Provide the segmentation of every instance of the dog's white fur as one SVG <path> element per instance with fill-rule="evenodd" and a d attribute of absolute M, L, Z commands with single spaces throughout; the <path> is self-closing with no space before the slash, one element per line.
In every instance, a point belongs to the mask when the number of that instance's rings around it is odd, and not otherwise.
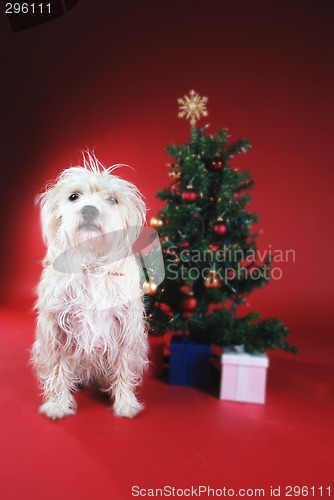
<path fill-rule="evenodd" d="M 113 402 L 113 411 L 117 416 L 134 417 L 142 408 L 135 395 L 136 388 L 141 381 L 147 362 L 147 336 L 145 328 L 144 309 L 140 284 L 140 269 L 134 256 L 128 255 L 128 228 L 132 229 L 131 239 L 135 239 L 145 219 L 145 205 L 136 186 L 112 174 L 114 166 L 106 169 L 100 164 L 94 155 L 87 153 L 82 167 L 69 167 L 37 198 L 41 205 L 42 230 L 48 251 L 43 262 L 44 268 L 38 289 L 36 338 L 32 350 L 32 362 L 43 390 L 44 402 L 39 411 L 53 419 L 61 418 L 75 413 L 76 403 L 73 394 L 80 386 L 93 383 L 109 394 Z M 99 212 L 93 226 L 83 224 L 82 208 L 87 205 L 96 207 Z M 72 201 L 68 198 L 74 193 L 79 194 L 79 199 Z M 56 265 L 57 261 L 64 268 L 59 270 Z"/>

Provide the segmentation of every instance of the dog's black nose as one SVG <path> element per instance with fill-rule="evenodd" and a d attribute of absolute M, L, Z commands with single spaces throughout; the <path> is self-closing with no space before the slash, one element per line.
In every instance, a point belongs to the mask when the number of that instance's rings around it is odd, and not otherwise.
<path fill-rule="evenodd" d="M 81 212 L 80 212 L 83 218 L 86 222 L 91 222 L 99 215 L 99 211 L 98 210 L 95 206 L 87 205 L 81 209 Z"/>

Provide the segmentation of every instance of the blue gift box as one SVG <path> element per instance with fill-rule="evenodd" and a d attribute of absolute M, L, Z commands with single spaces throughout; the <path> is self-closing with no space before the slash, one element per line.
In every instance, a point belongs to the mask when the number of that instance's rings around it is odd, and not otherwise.
<path fill-rule="evenodd" d="M 209 359 L 211 352 L 210 345 L 198 344 L 193 341 L 184 335 L 174 335 L 170 345 L 170 358 L 169 381 L 171 385 L 181 385 L 197 387 L 204 387 L 208 385 L 210 373 L 210 366 Z"/>

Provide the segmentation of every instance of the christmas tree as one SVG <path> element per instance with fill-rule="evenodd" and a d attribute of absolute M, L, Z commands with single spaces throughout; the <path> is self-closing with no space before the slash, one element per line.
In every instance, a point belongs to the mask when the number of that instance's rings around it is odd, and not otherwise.
<path fill-rule="evenodd" d="M 180 111 L 179 116 L 190 120 L 191 129 L 189 142 L 179 146 L 171 145 L 165 149 L 172 159 L 169 174 L 171 181 L 169 187 L 158 192 L 157 196 L 166 202 L 164 207 L 151 221 L 151 226 L 159 232 L 165 267 L 165 279 L 158 288 L 154 283 L 154 278 L 144 284 L 147 295 L 147 319 L 152 332 L 160 333 L 179 330 L 197 341 L 225 346 L 242 345 L 247 352 L 261 351 L 278 347 L 285 351 L 296 352 L 296 348 L 290 345 L 287 340 L 289 333 L 286 326 L 278 319 L 261 320 L 257 311 L 241 316 L 239 306 L 246 303 L 248 295 L 256 288 L 264 286 L 270 278 L 270 261 L 258 262 L 256 241 L 259 233 L 252 231 L 252 224 L 258 221 L 258 216 L 245 208 L 250 200 L 249 190 L 254 185 L 249 171 L 242 172 L 230 166 L 234 155 L 247 152 L 251 146 L 246 138 L 230 143 L 228 129 L 222 129 L 212 136 L 206 133 L 208 127 L 196 128 L 196 123 L 199 118 L 207 115 L 206 106 L 207 99 L 192 91 L 189 96 L 179 99 Z M 152 266 L 154 270 L 154 254 L 152 254 Z"/>

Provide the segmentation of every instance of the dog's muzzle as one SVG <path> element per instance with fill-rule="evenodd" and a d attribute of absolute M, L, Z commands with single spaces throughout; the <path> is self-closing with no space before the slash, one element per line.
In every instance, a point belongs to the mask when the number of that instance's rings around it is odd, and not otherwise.
<path fill-rule="evenodd" d="M 99 213 L 98 209 L 94 206 L 90 205 L 87 205 L 83 207 L 80 212 L 85 222 L 90 223 L 94 221 L 97 217 L 99 214 Z"/>
<path fill-rule="evenodd" d="M 82 217 L 84 223 L 80 224 L 79 229 L 90 230 L 100 230 L 100 228 L 95 222 L 94 224 L 95 219 L 99 216 L 99 210 L 94 206 L 90 205 L 86 205 L 81 209 L 80 213 Z"/>

